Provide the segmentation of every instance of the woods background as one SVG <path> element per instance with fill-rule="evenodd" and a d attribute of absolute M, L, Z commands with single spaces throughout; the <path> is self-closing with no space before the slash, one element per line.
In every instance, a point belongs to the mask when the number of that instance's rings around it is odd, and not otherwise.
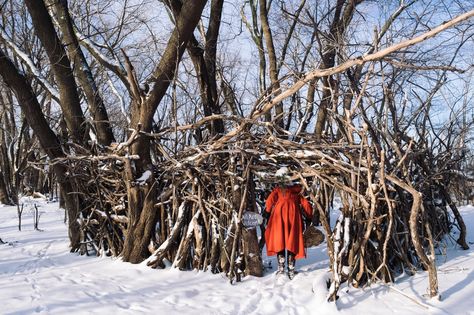
<path fill-rule="evenodd" d="M 313 223 L 325 229 L 333 277 L 327 298 L 334 301 L 340 282 L 349 281 L 355 287 L 379 280 L 390 281 L 399 273 L 426 269 L 430 275 L 430 295 L 437 296 L 435 256 L 451 238 L 466 250 L 465 225 L 455 205 L 472 200 L 473 163 L 471 146 L 473 117 L 472 64 L 474 4 L 467 0 L 397 1 L 341 0 L 315 1 L 131 0 L 109 1 L 9 0 L 1 1 L 0 46 L 0 203 L 19 204 L 19 196 L 37 192 L 53 198 L 59 196 L 67 218 L 72 251 L 119 256 L 125 261 L 138 264 L 146 259 L 151 267 L 164 267 L 167 260 L 180 269 L 195 268 L 225 273 L 232 283 L 247 275 L 263 275 L 261 231 L 243 228 L 240 220 L 244 211 L 262 212 L 262 205 L 279 169 L 287 168 L 287 176 L 302 183 L 315 208 Z M 336 197 L 342 205 L 338 222 L 328 220 Z"/>

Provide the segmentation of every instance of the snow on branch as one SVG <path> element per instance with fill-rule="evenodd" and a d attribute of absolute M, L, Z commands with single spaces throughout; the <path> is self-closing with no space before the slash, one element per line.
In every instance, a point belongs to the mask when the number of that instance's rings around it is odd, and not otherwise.
<path fill-rule="evenodd" d="M 59 93 L 48 81 L 41 73 L 39 69 L 34 65 L 33 61 L 29 58 L 27 54 L 25 53 L 13 42 L 2 28 L 0 28 L 0 37 L 4 42 L 12 51 L 26 66 L 33 75 L 38 81 L 41 85 L 51 96 L 56 102 L 59 102 Z"/>

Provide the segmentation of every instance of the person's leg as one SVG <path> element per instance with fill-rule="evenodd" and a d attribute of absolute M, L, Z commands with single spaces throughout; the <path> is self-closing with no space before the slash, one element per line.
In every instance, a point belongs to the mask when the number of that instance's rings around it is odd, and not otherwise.
<path fill-rule="evenodd" d="M 290 279 L 291 280 L 294 278 L 295 274 L 295 254 L 289 251 L 287 252 L 288 256 L 288 276 Z"/>
<path fill-rule="evenodd" d="M 277 274 L 284 274 L 285 262 L 285 250 L 284 250 L 277 253 L 277 257 L 278 267 Z"/>

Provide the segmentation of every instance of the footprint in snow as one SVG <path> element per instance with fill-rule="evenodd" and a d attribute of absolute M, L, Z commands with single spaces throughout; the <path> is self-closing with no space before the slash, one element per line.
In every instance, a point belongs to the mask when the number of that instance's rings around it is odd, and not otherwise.
<path fill-rule="evenodd" d="M 200 292 L 196 289 L 192 289 L 194 290 L 190 290 L 184 291 L 184 296 L 188 298 L 194 297 L 198 295 L 199 293 Z"/>
<path fill-rule="evenodd" d="M 274 301 L 276 302 L 272 303 L 271 308 L 272 310 L 269 312 L 273 313 L 277 313 L 282 311 L 283 310 L 283 306 L 281 302 L 279 301 Z"/>
<path fill-rule="evenodd" d="M 280 294 L 276 294 L 274 297 L 275 300 L 276 298 L 275 306 L 276 304 L 277 309 L 281 310 L 282 308 L 283 310 L 283 306 L 286 305 L 286 297 L 284 295 Z"/>
<path fill-rule="evenodd" d="M 47 307 L 45 306 L 37 306 L 35 310 L 36 313 L 40 313 L 47 312 L 49 311 Z"/>
<path fill-rule="evenodd" d="M 119 289 L 121 292 L 128 293 L 132 292 L 132 290 L 128 287 L 124 285 L 119 285 Z"/>
<path fill-rule="evenodd" d="M 180 299 L 175 295 L 171 295 L 167 297 L 163 300 L 166 303 L 173 305 L 177 304 L 178 303 Z"/>
<path fill-rule="evenodd" d="M 130 309 L 130 305 L 125 302 L 119 301 L 115 303 L 117 306 L 123 309 L 128 309 L 126 310 Z"/>
<path fill-rule="evenodd" d="M 295 309 L 295 314 L 310 314 L 310 312 L 303 306 L 296 306 Z"/>
<path fill-rule="evenodd" d="M 72 284 L 79 285 L 80 283 L 80 282 L 73 278 L 69 279 L 68 279 Z"/>
<path fill-rule="evenodd" d="M 130 306 L 130 310 L 144 313 L 149 313 L 150 311 L 150 309 L 139 304 L 131 304 Z"/>
<path fill-rule="evenodd" d="M 273 298 L 271 297 L 275 294 L 274 293 L 272 289 L 268 290 L 267 290 L 262 293 L 262 298 L 267 299 Z"/>
<path fill-rule="evenodd" d="M 256 289 L 252 289 L 249 293 L 251 293 L 250 298 L 246 299 L 246 300 L 242 308 L 238 309 L 237 308 L 237 313 L 240 314 L 256 314 L 258 313 L 258 309 L 259 303 L 260 302 L 262 298 L 262 294 L 258 292 L 257 291 Z"/>
<path fill-rule="evenodd" d="M 101 298 L 105 295 L 101 295 L 96 292 L 92 292 L 92 293 L 86 291 L 82 292 L 87 296 L 93 299 L 95 302 L 104 303 L 104 299 Z"/>

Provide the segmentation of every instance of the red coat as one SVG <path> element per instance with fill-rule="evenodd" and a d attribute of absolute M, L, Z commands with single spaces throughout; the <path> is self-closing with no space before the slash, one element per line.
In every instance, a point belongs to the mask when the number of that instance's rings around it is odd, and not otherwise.
<path fill-rule="evenodd" d="M 266 210 L 270 215 L 265 234 L 266 246 L 268 256 L 276 255 L 279 252 L 286 249 L 296 254 L 296 259 L 306 257 L 303 238 L 303 229 L 302 210 L 307 218 L 312 218 L 312 208 L 308 201 L 301 195 L 301 186 L 295 185 L 285 189 L 285 188 L 276 187 L 269 196 L 266 201 Z"/>

